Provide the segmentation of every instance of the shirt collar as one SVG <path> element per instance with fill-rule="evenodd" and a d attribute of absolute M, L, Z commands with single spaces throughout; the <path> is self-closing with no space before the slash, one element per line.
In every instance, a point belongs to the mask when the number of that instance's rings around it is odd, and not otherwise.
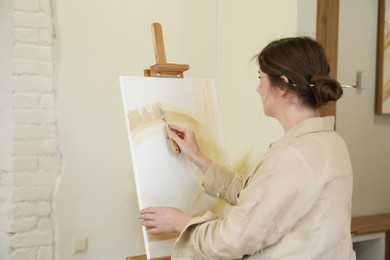
<path fill-rule="evenodd" d="M 302 121 L 294 126 L 285 133 L 284 137 L 298 137 L 302 135 L 315 132 L 328 131 L 334 131 L 334 128 L 335 120 L 334 116 L 327 116 L 325 117 L 320 117 L 310 118 Z"/>
<path fill-rule="evenodd" d="M 269 148 L 273 147 L 278 143 L 279 143 L 283 140 L 291 139 L 310 133 L 325 131 L 334 131 L 334 128 L 335 120 L 334 116 L 327 116 L 325 117 L 320 117 L 310 118 L 302 121 L 294 126 L 285 133 L 282 138 L 275 142 L 270 144 Z"/>

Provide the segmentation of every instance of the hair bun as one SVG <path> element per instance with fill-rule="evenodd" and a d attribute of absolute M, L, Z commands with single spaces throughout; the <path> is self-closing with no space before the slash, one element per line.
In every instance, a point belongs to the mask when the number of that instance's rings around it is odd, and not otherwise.
<path fill-rule="evenodd" d="M 317 107 L 319 107 L 323 105 L 325 105 L 331 101 L 336 101 L 342 96 L 343 92 L 343 91 L 339 82 L 328 75 L 316 75 L 311 78 L 310 83 L 311 84 L 313 84 L 313 92 Z"/>

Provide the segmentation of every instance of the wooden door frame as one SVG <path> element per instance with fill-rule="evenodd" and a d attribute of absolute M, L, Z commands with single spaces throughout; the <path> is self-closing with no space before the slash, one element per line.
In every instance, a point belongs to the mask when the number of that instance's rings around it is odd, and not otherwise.
<path fill-rule="evenodd" d="M 336 79 L 337 79 L 337 69 L 338 47 L 339 9 L 339 0 L 317 0 L 317 7 L 316 30 L 316 40 L 322 44 L 325 50 L 328 60 L 330 67 L 330 75 Z M 321 116 L 336 115 L 336 102 L 332 102 L 320 109 Z"/>

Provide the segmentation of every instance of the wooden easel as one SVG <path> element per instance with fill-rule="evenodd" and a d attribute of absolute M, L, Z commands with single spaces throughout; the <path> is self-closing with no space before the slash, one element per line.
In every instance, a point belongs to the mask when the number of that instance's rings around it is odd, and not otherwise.
<path fill-rule="evenodd" d="M 160 23 L 152 23 L 152 30 L 154 47 L 154 51 L 156 63 L 155 65 L 150 66 L 150 68 L 144 70 L 144 77 L 161 77 L 180 78 L 184 78 L 183 72 L 189 70 L 189 65 L 183 64 L 166 63 L 166 57 L 164 44 L 162 30 Z M 126 260 L 147 260 L 146 255 L 140 255 L 136 256 L 132 256 L 126 257 Z M 151 259 L 155 260 L 169 260 L 172 258 L 169 256 L 165 256 L 167 257 L 153 258 Z"/>
<path fill-rule="evenodd" d="M 152 26 L 153 39 L 154 47 L 154 51 L 156 63 L 155 65 L 150 66 L 150 68 L 144 70 L 144 76 L 153 77 L 164 77 L 179 78 L 183 78 L 183 72 L 189 70 L 189 65 L 183 64 L 167 63 L 161 25 L 158 23 L 153 23 Z"/>

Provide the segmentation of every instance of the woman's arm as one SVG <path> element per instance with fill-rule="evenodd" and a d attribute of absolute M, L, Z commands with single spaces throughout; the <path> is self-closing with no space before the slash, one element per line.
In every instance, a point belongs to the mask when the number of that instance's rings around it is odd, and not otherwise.
<path fill-rule="evenodd" d="M 168 136 L 172 139 L 179 145 L 180 149 L 190 161 L 194 163 L 204 174 L 207 170 L 212 162 L 210 159 L 203 155 L 203 154 L 200 150 L 195 134 L 192 130 L 178 126 L 174 125 L 170 125 L 170 128 L 168 132 Z"/>
<path fill-rule="evenodd" d="M 198 145 L 195 134 L 192 130 L 171 124 L 168 134 L 169 138 L 172 138 L 179 146 L 181 150 L 187 157 L 193 163 L 205 174 L 203 181 L 203 187 L 205 188 L 205 192 L 210 195 L 224 200 L 231 205 L 236 205 L 237 196 L 242 187 L 243 179 L 243 175 L 237 174 L 222 166 L 214 163 L 202 153 Z"/>

